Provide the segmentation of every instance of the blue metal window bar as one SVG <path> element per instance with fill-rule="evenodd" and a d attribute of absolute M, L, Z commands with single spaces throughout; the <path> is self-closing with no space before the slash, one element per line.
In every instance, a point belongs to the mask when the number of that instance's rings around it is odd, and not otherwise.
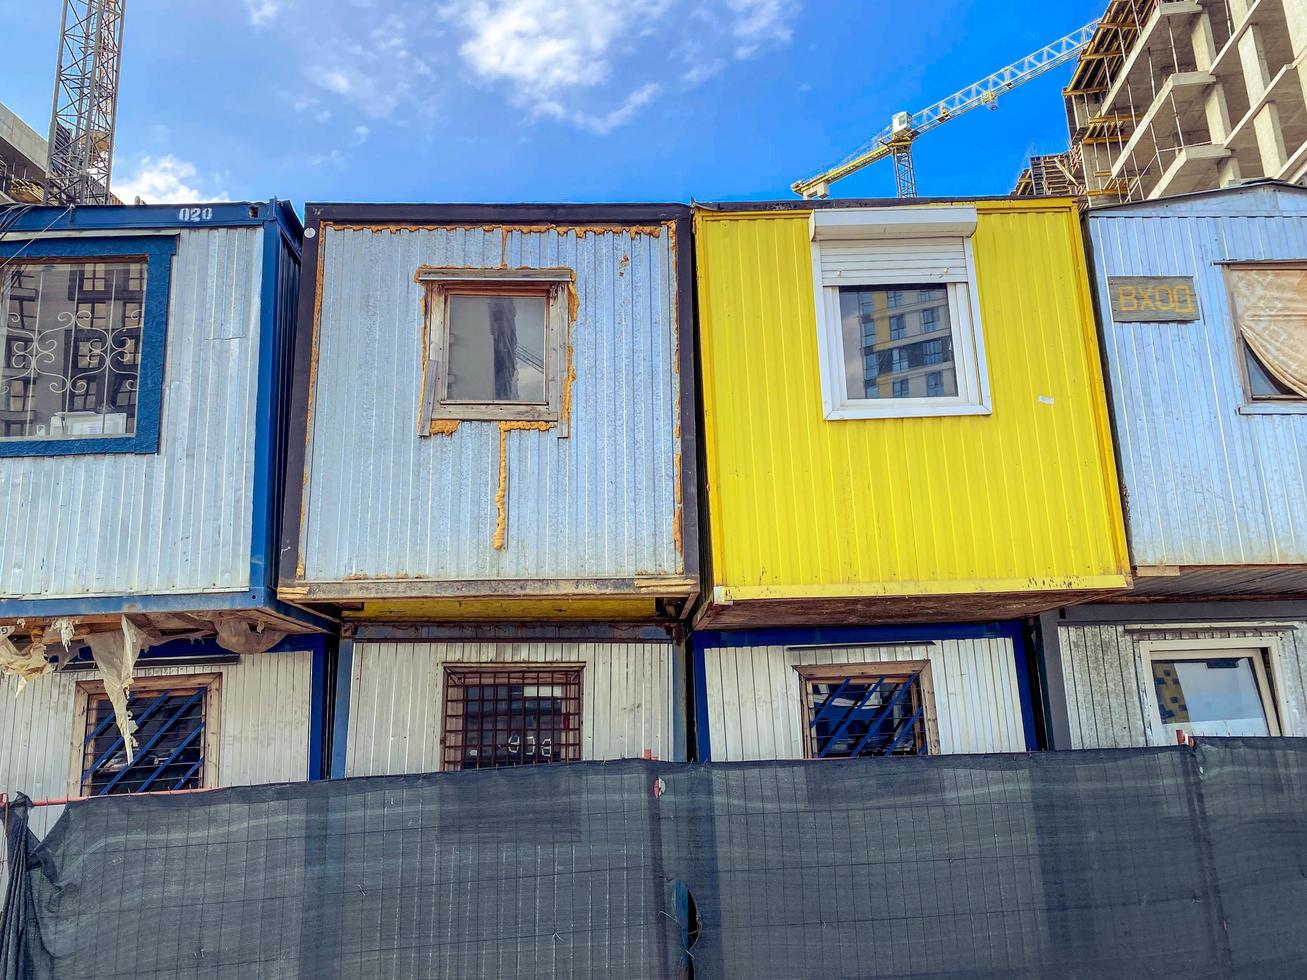
<path fill-rule="evenodd" d="M 201 788 L 203 774 L 206 688 L 181 686 L 175 689 L 144 692 L 130 696 L 128 706 L 137 724 L 136 735 L 137 745 L 132 764 L 127 763 L 124 741 L 115 723 L 111 703 L 106 695 L 91 694 L 87 717 L 87 733 L 84 739 L 81 790 L 83 796 L 99 796 Z"/>
<path fill-rule="evenodd" d="M 808 719 L 809 756 L 816 758 L 849 758 L 929 753 L 929 748 L 920 671 L 898 676 L 873 671 L 845 676 L 804 676 L 804 689 Z"/>

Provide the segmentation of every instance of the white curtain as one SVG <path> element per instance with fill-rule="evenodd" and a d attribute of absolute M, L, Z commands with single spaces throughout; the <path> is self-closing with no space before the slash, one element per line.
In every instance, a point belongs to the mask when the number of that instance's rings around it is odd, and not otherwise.
<path fill-rule="evenodd" d="M 1259 267 L 1235 268 L 1230 270 L 1230 282 L 1240 334 L 1265 368 L 1273 377 L 1298 395 L 1307 397 L 1307 269 Z"/>

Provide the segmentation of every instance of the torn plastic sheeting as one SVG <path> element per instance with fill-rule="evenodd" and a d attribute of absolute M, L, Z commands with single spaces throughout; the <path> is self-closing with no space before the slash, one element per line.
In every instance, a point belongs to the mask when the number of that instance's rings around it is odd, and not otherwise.
<path fill-rule="evenodd" d="M 15 676 L 18 680 L 15 694 L 20 694 L 29 682 L 53 670 L 54 666 L 46 657 L 46 645 L 36 640 L 21 652 L 9 638 L 15 628 L 11 626 L 0 627 L 0 674 L 7 676 Z"/>
<path fill-rule="evenodd" d="M 282 631 L 268 629 L 239 618 L 229 617 L 220 617 L 213 620 L 218 642 L 223 648 L 238 654 L 256 654 L 265 652 L 285 638 L 288 634 Z"/>
<path fill-rule="evenodd" d="M 116 724 L 123 739 L 128 764 L 133 763 L 136 744 L 134 737 L 135 724 L 127 705 L 134 667 L 141 651 L 152 645 L 153 638 L 125 616 L 121 618 L 121 634 L 112 632 L 94 634 L 85 639 L 104 683 L 106 692 L 114 711 Z"/>

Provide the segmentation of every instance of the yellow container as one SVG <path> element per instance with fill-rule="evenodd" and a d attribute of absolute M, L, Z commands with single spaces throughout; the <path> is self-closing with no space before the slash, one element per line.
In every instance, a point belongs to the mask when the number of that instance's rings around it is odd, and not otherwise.
<path fill-rule="evenodd" d="M 1073 201 L 977 201 L 972 247 L 991 413 L 986 415 L 826 420 L 820 378 L 809 209 L 698 210 L 695 215 L 711 563 L 710 602 L 698 617 L 700 625 L 896 622 L 1026 615 L 1127 588 L 1129 569 L 1083 245 Z"/>

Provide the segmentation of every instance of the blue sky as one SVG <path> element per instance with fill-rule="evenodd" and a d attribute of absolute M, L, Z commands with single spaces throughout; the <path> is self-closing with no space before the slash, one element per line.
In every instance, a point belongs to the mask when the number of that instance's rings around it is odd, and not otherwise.
<path fill-rule="evenodd" d="M 131 0 L 127 7 L 114 188 L 153 201 L 288 198 L 325 201 L 670 201 L 790 198 L 789 183 L 832 164 L 884 126 L 895 110 L 918 110 L 1091 20 L 1101 12 L 1103 0 L 1006 0 L 1000 5 L 963 0 L 705 0 L 433 0 Z M 977 110 L 922 138 L 914 149 L 922 194 L 1006 194 L 1028 153 L 1063 150 L 1067 138 L 1059 91 L 1070 73 L 1066 66 L 1002 98 L 998 111 Z M 43 134 L 49 125 L 60 0 L 0 0 L 0 99 Z M 836 185 L 839 197 L 892 195 L 892 169 L 884 162 Z"/>

